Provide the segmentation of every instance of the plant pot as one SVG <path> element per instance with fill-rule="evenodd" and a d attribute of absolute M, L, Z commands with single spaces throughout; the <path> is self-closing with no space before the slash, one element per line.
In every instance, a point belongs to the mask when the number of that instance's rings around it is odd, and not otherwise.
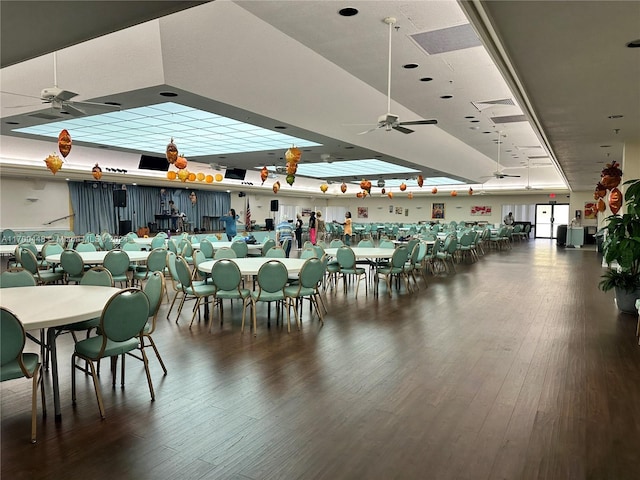
<path fill-rule="evenodd" d="M 621 312 L 636 315 L 638 313 L 635 307 L 635 303 L 636 299 L 640 298 L 640 289 L 636 289 L 635 291 L 629 292 L 619 287 L 615 287 L 616 301 L 617 307 Z"/>

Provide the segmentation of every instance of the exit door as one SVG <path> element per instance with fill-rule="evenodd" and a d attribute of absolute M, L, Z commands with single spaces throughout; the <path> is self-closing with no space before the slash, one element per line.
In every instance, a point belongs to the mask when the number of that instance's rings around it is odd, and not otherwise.
<path fill-rule="evenodd" d="M 569 208 L 569 204 L 537 204 L 536 207 L 535 232 L 535 238 L 546 238 L 553 239 L 557 238 L 557 229 L 558 225 L 568 225 L 570 212 Z"/>

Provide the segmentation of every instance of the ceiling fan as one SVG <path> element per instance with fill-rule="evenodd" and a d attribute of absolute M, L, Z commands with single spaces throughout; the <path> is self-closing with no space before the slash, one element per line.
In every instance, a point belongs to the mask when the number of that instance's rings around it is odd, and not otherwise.
<path fill-rule="evenodd" d="M 528 160 L 527 167 L 527 183 L 525 187 L 526 190 L 542 190 L 541 188 L 533 187 L 530 184 L 530 171 L 531 165 L 530 160 Z"/>
<path fill-rule="evenodd" d="M 501 170 L 500 165 L 500 146 L 502 142 L 501 137 L 502 139 L 502 132 L 498 132 L 498 137 L 496 141 L 497 147 L 497 155 L 496 159 L 497 165 L 496 171 L 491 174 L 493 175 L 482 177 L 483 178 L 491 178 L 492 176 L 497 179 L 503 179 L 509 177 L 515 178 L 519 178 L 521 175 L 515 175 L 505 174 L 503 170 Z"/>
<path fill-rule="evenodd" d="M 58 87 L 57 80 L 57 57 L 56 52 L 53 52 L 54 80 L 54 86 L 45 88 L 40 93 L 40 97 L 9 92 L 2 92 L 8 94 L 40 99 L 42 103 L 50 104 L 53 109 L 61 112 L 65 112 L 73 116 L 83 116 L 87 115 L 87 111 L 82 108 L 89 108 L 93 110 L 111 111 L 120 110 L 120 106 L 103 103 L 84 101 L 71 101 L 72 98 L 78 96 L 78 94 Z M 9 108 L 19 108 L 25 105 L 20 106 L 6 107 Z"/>
<path fill-rule="evenodd" d="M 387 17 L 383 20 L 389 27 L 389 43 L 388 66 L 387 91 L 387 113 L 380 116 L 375 127 L 371 129 L 359 133 L 359 135 L 366 134 L 378 129 L 384 128 L 386 131 L 395 130 L 405 134 L 409 134 L 415 131 L 404 127 L 408 125 L 434 125 L 438 123 L 436 119 L 400 122 L 398 115 L 391 113 L 391 63 L 392 41 L 392 30 L 397 21 L 395 17 Z"/>

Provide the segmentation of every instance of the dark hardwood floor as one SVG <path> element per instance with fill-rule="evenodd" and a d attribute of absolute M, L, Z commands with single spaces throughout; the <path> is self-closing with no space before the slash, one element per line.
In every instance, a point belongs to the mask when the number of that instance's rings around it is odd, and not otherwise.
<path fill-rule="evenodd" d="M 636 317 L 617 313 L 612 294 L 599 292 L 600 259 L 594 250 L 560 249 L 547 240 L 516 243 L 511 251 L 489 253 L 476 264 L 457 265 L 458 274 L 429 277 L 430 286 L 410 295 L 403 290 L 389 299 L 382 284 L 379 299 L 361 289 L 357 300 L 340 289 L 328 294 L 330 312 L 322 328 L 305 305 L 302 331 L 289 333 L 273 320 L 267 329 L 266 306 L 259 307 L 258 337 L 240 333 L 241 308 L 225 305 L 225 322 L 209 333 L 206 321 L 188 328 L 190 314 L 186 307 L 179 324 L 161 317 L 155 338 L 169 371 L 166 378 L 151 351 L 150 360 L 157 400 L 151 403 L 141 363 L 131 358 L 127 361 L 126 389 L 111 389 L 107 368 L 101 376 L 107 418 L 101 422 L 90 378 L 78 374 L 78 404 L 72 407 L 70 388 L 70 338 L 60 337 L 62 422 L 53 421 L 50 380 L 47 376 L 49 416 L 38 420 L 38 444 L 30 445 L 30 384 L 27 380 L 2 383 L 1 472 L 3 479 L 467 479 L 640 479 L 640 348 L 635 337 Z"/>

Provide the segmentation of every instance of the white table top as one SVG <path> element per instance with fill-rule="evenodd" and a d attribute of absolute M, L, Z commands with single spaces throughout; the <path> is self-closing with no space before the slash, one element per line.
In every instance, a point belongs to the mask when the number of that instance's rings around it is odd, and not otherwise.
<path fill-rule="evenodd" d="M 6 288 L 0 290 L 0 305 L 14 313 L 24 325 L 26 330 L 32 330 L 53 327 L 91 319 L 99 316 L 110 297 L 121 290 L 117 288 L 94 286 L 68 285 L 47 285 L 45 286 Z"/>
<path fill-rule="evenodd" d="M 2 244 L 4 245 L 0 245 L 0 255 L 7 255 L 14 254 L 15 250 L 18 245 L 16 244 Z M 41 252 L 43 245 L 41 244 L 36 244 L 36 248 L 38 252 Z"/>
<path fill-rule="evenodd" d="M 221 248 L 227 247 L 230 248 L 233 242 L 225 241 L 215 241 L 211 242 L 215 251 Z M 251 251 L 261 251 L 263 245 L 261 242 L 256 244 L 247 244 L 248 250 Z M 192 244 L 194 248 L 199 248 L 199 244 Z"/>
<path fill-rule="evenodd" d="M 102 264 L 108 251 L 98 251 L 94 252 L 78 252 L 82 258 L 84 263 L 88 265 L 95 265 Z M 146 261 L 149 255 L 150 251 L 127 251 L 130 261 L 134 262 L 141 261 Z M 61 254 L 47 255 L 44 259 L 50 263 L 60 263 Z"/>
<path fill-rule="evenodd" d="M 261 266 L 271 260 L 277 260 L 284 264 L 290 274 L 298 274 L 305 262 L 305 259 L 291 258 L 279 258 L 257 257 L 249 257 L 245 258 L 240 258 L 232 259 L 238 266 L 243 276 L 244 275 L 257 275 Z M 213 266 L 217 260 L 212 260 L 199 263 L 198 269 L 203 272 L 210 273 Z"/>
<path fill-rule="evenodd" d="M 376 258 L 392 258 L 395 249 L 390 248 L 368 247 L 351 247 L 357 259 L 362 259 L 367 258 L 371 259 Z M 338 248 L 326 248 L 325 253 L 330 256 L 336 257 L 337 255 Z"/>

